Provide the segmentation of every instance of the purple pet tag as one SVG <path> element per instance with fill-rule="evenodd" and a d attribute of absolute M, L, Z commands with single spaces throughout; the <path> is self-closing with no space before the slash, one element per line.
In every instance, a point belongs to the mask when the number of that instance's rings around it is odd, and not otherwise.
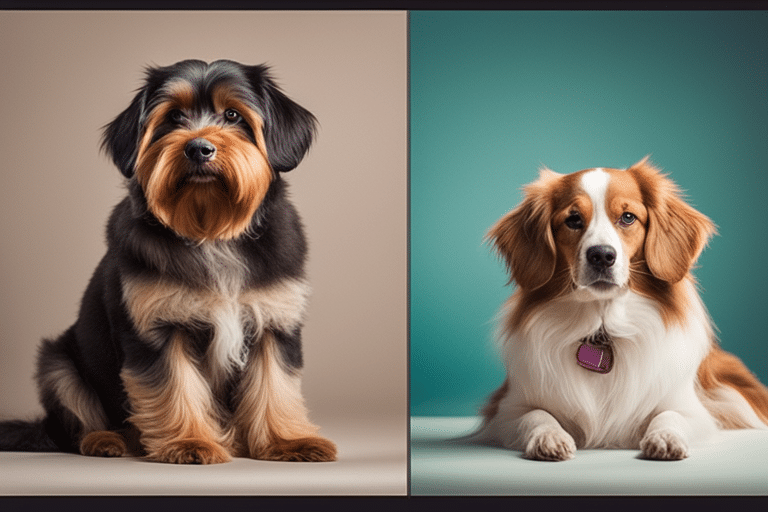
<path fill-rule="evenodd" d="M 579 347 L 577 351 L 577 360 L 579 365 L 589 370 L 601 373 L 608 373 L 612 369 L 613 363 L 613 355 L 610 345 L 596 345 L 583 342 Z"/>

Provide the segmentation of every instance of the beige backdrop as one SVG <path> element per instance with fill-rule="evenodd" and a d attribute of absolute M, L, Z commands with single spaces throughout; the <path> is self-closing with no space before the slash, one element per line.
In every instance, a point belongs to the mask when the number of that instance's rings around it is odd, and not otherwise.
<path fill-rule="evenodd" d="M 110 211 L 124 193 L 121 175 L 99 150 L 100 128 L 126 107 L 141 82 L 145 64 L 166 65 L 188 57 L 211 61 L 226 58 L 250 64 L 267 62 L 287 94 L 316 115 L 321 125 L 315 145 L 299 167 L 285 176 L 310 238 L 309 274 L 314 290 L 305 331 L 305 394 L 313 419 L 321 424 L 342 418 L 382 420 L 405 447 L 407 418 L 406 233 L 407 68 L 406 15 L 401 12 L 52 12 L 48 13 L 0 12 L 0 137 L 3 151 L 0 191 L 0 418 L 35 416 L 40 411 L 33 382 L 35 353 L 41 337 L 56 335 L 73 323 L 87 281 L 104 251 L 104 227 Z"/>

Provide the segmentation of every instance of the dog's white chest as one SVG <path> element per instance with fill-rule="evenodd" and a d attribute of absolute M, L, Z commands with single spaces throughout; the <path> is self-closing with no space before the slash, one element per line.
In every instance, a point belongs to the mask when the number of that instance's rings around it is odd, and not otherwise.
<path fill-rule="evenodd" d="M 250 341 L 258 339 L 266 328 L 290 332 L 302 323 L 310 291 L 306 282 L 298 280 L 284 280 L 267 287 L 251 289 L 232 297 L 220 296 L 220 300 L 211 308 L 208 321 L 213 327 L 213 336 L 208 352 L 211 365 L 217 368 L 227 368 L 233 365 L 240 367 L 245 365 L 247 357 L 245 348 Z"/>

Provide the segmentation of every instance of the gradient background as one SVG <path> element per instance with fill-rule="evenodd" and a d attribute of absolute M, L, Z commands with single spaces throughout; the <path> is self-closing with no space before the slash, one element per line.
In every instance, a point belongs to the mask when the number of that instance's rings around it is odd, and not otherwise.
<path fill-rule="evenodd" d="M 298 168 L 284 176 L 309 237 L 308 275 L 313 289 L 304 335 L 305 363 L 303 388 L 311 419 L 339 446 L 339 463 L 285 468 L 290 478 L 268 463 L 266 474 L 254 476 L 252 463 L 243 477 L 231 463 L 212 470 L 217 476 L 191 491 L 205 494 L 209 486 L 252 476 L 245 492 L 289 493 L 300 490 L 304 475 L 317 480 L 311 494 L 406 493 L 407 453 L 407 18 L 406 12 L 214 12 L 98 12 L 0 12 L 0 138 L 4 152 L 0 178 L 0 418 L 33 417 L 41 412 L 33 382 L 36 350 L 42 337 L 58 335 L 73 323 L 88 280 L 105 251 L 104 230 L 111 209 L 125 193 L 121 174 L 99 149 L 101 127 L 126 108 L 142 81 L 144 65 L 167 65 L 188 57 L 209 61 L 226 58 L 250 64 L 267 62 L 287 95 L 314 113 L 320 122 L 318 138 Z M 30 485 L 59 477 L 40 473 L 44 468 L 38 465 L 35 478 L 25 478 Z"/>
<path fill-rule="evenodd" d="M 503 369 L 493 341 L 494 315 L 511 291 L 502 265 L 482 239 L 489 227 L 521 200 L 520 187 L 536 178 L 542 164 L 562 173 L 599 166 L 624 168 L 648 155 L 685 190 L 691 203 L 714 220 L 720 232 L 700 258 L 697 274 L 705 301 L 721 333 L 722 347 L 740 356 L 764 383 L 768 383 L 768 336 L 765 203 L 768 185 L 768 12 L 411 12 L 410 17 L 410 257 L 411 415 L 474 415 L 503 380 Z"/>

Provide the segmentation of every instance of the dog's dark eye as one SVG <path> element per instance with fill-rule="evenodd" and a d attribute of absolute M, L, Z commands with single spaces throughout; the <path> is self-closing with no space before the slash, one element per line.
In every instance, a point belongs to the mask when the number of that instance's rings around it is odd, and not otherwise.
<path fill-rule="evenodd" d="M 634 223 L 636 219 L 635 215 L 629 212 L 624 212 L 621 217 L 620 216 L 619 223 L 620 225 L 625 227 L 630 225 Z"/>
<path fill-rule="evenodd" d="M 169 121 L 175 124 L 179 124 L 183 122 L 185 118 L 185 117 L 182 111 L 177 109 L 174 109 L 169 112 L 168 117 Z"/>
<path fill-rule="evenodd" d="M 236 110 L 232 109 L 227 109 L 224 113 L 224 117 L 227 121 L 232 123 L 236 122 L 240 120 L 241 116 Z"/>
<path fill-rule="evenodd" d="M 577 212 L 571 212 L 566 218 L 564 222 L 567 227 L 575 230 L 579 230 L 584 228 L 584 222 L 582 216 Z"/>

